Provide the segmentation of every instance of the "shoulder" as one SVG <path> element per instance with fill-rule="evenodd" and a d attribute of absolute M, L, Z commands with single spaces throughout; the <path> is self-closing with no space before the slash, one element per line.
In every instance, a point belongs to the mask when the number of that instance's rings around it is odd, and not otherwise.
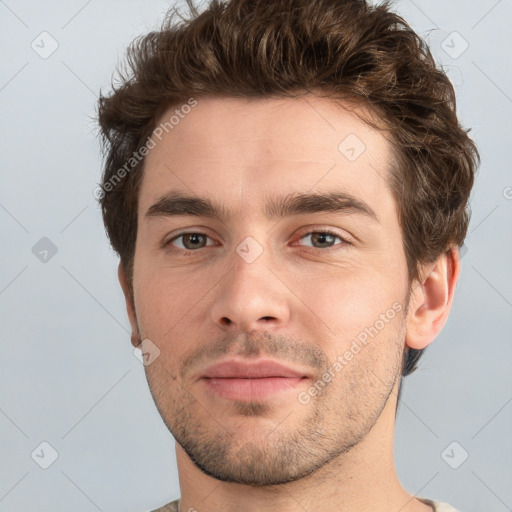
<path fill-rule="evenodd" d="M 450 505 L 446 503 L 438 502 L 434 502 L 435 510 L 437 512 L 458 512 L 457 510 Z"/>
<path fill-rule="evenodd" d="M 450 505 L 446 503 L 441 502 L 422 499 L 423 502 L 433 505 L 435 509 L 435 512 L 459 512 Z M 175 500 L 160 508 L 156 509 L 151 512 L 178 512 L 179 500 Z"/>
<path fill-rule="evenodd" d="M 418 500 L 432 507 L 434 512 L 458 512 L 457 510 L 450 505 L 446 503 L 435 501 L 425 498 L 416 497 Z"/>
<path fill-rule="evenodd" d="M 178 512 L 179 499 L 169 503 L 160 508 L 154 510 L 151 512 Z"/>

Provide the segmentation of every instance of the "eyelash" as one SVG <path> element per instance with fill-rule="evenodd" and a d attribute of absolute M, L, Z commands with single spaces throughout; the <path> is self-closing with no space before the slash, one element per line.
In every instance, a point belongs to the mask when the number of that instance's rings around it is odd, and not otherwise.
<path fill-rule="evenodd" d="M 190 256 L 199 250 L 208 247 L 208 246 L 197 249 L 185 249 L 177 248 L 172 245 L 172 242 L 188 234 L 195 234 L 208 237 L 208 235 L 199 231 L 186 231 L 188 232 L 183 232 L 175 236 L 162 244 L 162 247 L 172 252 L 186 256 Z M 302 234 L 299 238 L 299 240 L 307 236 L 314 234 L 325 234 L 333 236 L 341 240 L 341 245 L 351 246 L 353 244 L 345 238 L 341 236 L 336 232 L 328 228 L 322 229 L 315 229 Z M 337 248 L 334 246 L 322 248 L 316 247 L 311 247 L 307 246 L 309 250 L 315 251 L 322 251 L 324 252 L 334 250 Z"/>

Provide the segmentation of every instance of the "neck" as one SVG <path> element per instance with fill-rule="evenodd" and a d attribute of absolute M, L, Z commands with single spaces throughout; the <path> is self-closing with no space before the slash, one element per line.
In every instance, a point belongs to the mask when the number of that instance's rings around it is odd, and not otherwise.
<path fill-rule="evenodd" d="M 393 456 L 393 445 L 398 381 L 380 417 L 363 441 L 307 477 L 289 483 L 266 487 L 260 487 L 220 481 L 201 472 L 178 443 L 176 449 L 181 494 L 180 505 L 180 512 L 194 511 L 203 512 L 227 512 L 273 510 L 279 512 L 317 512 L 328 510 L 338 510 L 346 512 L 361 512 L 369 509 L 375 512 L 432 512 L 431 508 L 416 499 L 403 489 L 397 477 Z"/>

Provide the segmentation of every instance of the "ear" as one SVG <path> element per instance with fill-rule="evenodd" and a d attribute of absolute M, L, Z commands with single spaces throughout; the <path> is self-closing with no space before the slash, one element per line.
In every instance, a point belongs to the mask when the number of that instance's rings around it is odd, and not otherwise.
<path fill-rule="evenodd" d="M 134 347 L 136 347 L 140 344 L 140 340 L 137 323 L 135 311 L 135 307 L 133 295 L 131 287 L 122 262 L 120 262 L 118 268 L 118 276 L 120 284 L 124 294 L 127 312 L 131 326 L 132 331 L 131 342 Z"/>
<path fill-rule="evenodd" d="M 418 281 L 413 282 L 409 303 L 409 310 L 407 316 L 407 329 L 405 342 L 408 347 L 419 350 L 423 349 L 431 343 L 441 331 L 447 320 L 453 300 L 454 294 L 460 271 L 460 259 L 458 247 L 453 246 L 440 256 L 434 263 L 423 270 Z"/>

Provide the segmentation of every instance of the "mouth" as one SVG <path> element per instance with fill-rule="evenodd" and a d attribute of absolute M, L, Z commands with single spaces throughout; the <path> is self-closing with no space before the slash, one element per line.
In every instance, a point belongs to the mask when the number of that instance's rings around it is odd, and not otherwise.
<path fill-rule="evenodd" d="M 200 380 L 206 387 L 209 392 L 226 399 L 237 400 L 255 400 L 268 398 L 295 388 L 312 377 L 309 373 L 291 368 L 271 360 L 260 360 L 252 362 L 230 360 L 210 366 L 201 376 Z"/>

